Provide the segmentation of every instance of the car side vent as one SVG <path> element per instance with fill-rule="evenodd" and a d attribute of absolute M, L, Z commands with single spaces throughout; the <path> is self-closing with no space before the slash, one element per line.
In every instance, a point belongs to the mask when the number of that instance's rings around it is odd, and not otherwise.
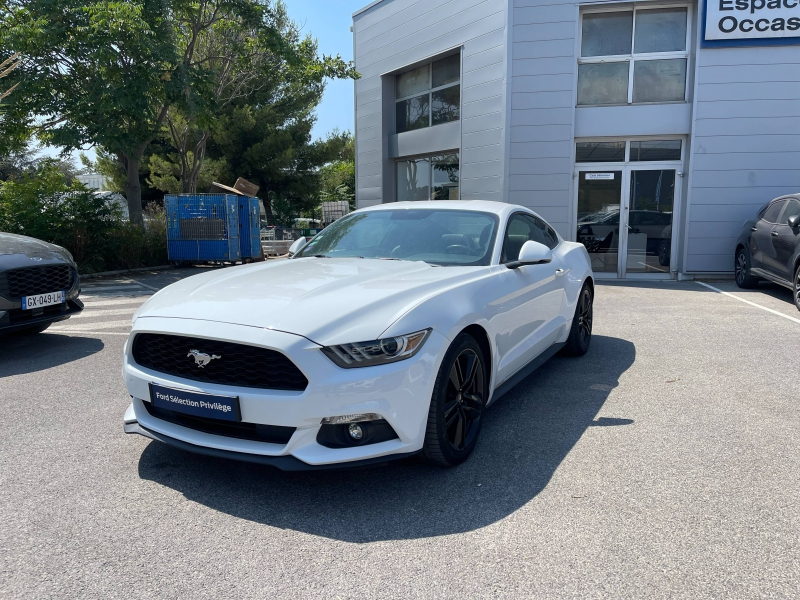
<path fill-rule="evenodd" d="M 176 335 L 145 333 L 139 333 L 134 338 L 132 350 L 133 358 L 138 365 L 162 373 L 196 381 L 251 388 L 299 391 L 305 390 L 309 381 L 292 361 L 280 352 L 259 347 L 216 340 Z"/>

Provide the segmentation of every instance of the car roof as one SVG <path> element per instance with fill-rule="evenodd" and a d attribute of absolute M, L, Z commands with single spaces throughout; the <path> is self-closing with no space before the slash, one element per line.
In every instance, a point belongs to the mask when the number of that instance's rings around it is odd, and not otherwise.
<path fill-rule="evenodd" d="M 490 213 L 503 217 L 513 212 L 521 210 L 533 214 L 537 214 L 530 209 L 522 206 L 503 202 L 480 200 L 443 200 L 439 201 L 414 201 L 386 203 L 360 209 L 355 212 L 364 212 L 382 210 L 414 209 L 441 210 L 466 210 Z"/>

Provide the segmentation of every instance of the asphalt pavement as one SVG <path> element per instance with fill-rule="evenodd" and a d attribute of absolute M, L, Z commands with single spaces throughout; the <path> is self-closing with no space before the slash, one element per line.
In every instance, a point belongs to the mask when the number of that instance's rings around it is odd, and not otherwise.
<path fill-rule="evenodd" d="M 730 282 L 683 282 L 604 284 L 597 288 L 594 337 L 589 354 L 579 359 L 557 356 L 489 410 L 475 455 L 458 469 L 442 470 L 411 460 L 366 470 L 296 473 L 190 454 L 122 431 L 122 418 L 129 401 L 121 376 L 121 354 L 134 310 L 159 288 L 198 270 L 182 269 L 90 281 L 84 286 L 85 313 L 34 337 L 0 337 L 0 596 L 10 598 L 791 598 L 800 597 L 800 361 L 800 314 L 791 304 L 791 292 L 769 284 L 745 293 Z"/>

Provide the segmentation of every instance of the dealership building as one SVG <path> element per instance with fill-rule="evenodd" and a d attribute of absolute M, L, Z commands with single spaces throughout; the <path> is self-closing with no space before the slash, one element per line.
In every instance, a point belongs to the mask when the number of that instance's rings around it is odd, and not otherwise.
<path fill-rule="evenodd" d="M 735 243 L 743 225 L 767 200 L 800 190 L 800 0 L 700 0 L 700 4 L 688 2 L 574 2 L 567 0 L 378 0 L 353 14 L 354 58 L 361 77 L 355 84 L 357 206 L 364 207 L 393 201 L 443 199 L 487 199 L 528 206 L 549 221 L 565 239 L 582 241 L 589 250 L 595 272 L 611 278 L 674 278 L 732 272 Z"/>

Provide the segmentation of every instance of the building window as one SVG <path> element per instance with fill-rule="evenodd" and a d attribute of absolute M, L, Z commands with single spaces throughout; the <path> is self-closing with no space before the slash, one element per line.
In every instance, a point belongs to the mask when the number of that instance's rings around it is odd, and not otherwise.
<path fill-rule="evenodd" d="M 599 105 L 685 101 L 688 54 L 688 7 L 667 8 L 588 13 L 582 14 L 581 37 L 581 50 L 578 67 L 578 105 Z"/>
<path fill-rule="evenodd" d="M 596 163 L 663 161 L 681 161 L 682 142 L 679 138 L 669 140 L 634 140 L 629 142 L 623 141 L 600 141 L 576 142 L 576 163 Z"/>
<path fill-rule="evenodd" d="M 400 133 L 459 120 L 460 116 L 460 55 L 457 54 L 396 75 L 396 131 Z"/>
<path fill-rule="evenodd" d="M 397 201 L 436 200 L 459 200 L 459 157 L 457 153 L 448 154 L 398 161 L 396 165 L 397 171 Z"/>

